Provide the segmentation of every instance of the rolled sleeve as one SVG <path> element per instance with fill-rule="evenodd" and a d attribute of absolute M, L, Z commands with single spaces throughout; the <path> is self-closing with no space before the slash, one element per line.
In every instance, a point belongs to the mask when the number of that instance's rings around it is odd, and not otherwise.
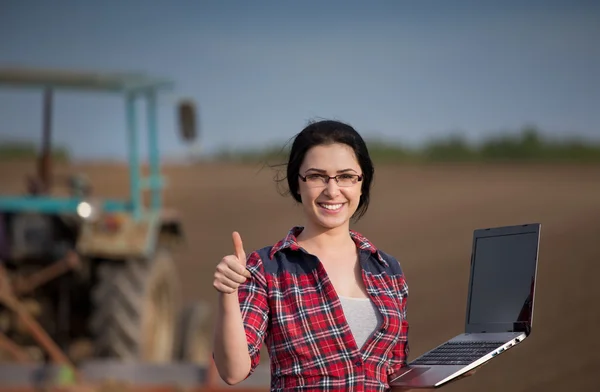
<path fill-rule="evenodd" d="M 403 367 L 406 366 L 409 353 L 408 333 L 409 329 L 409 324 L 407 320 L 407 313 L 406 309 L 408 293 L 408 286 L 403 276 L 400 280 L 400 307 L 402 319 L 399 339 L 393 348 L 392 353 L 391 368 L 387 371 L 391 374 L 399 370 Z"/>
<path fill-rule="evenodd" d="M 262 261 L 258 253 L 254 252 L 247 258 L 246 268 L 251 273 L 252 277 L 238 287 L 238 295 L 241 313 L 248 345 L 248 350 L 251 360 L 251 368 L 248 377 L 252 374 L 260 362 L 260 350 L 266 336 L 269 316 L 269 306 L 267 294 L 267 286 Z"/>

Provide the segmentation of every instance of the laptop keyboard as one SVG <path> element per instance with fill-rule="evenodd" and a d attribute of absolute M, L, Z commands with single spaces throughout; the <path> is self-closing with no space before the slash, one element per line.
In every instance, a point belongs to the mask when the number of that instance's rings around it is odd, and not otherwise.
<path fill-rule="evenodd" d="M 475 361 L 504 344 L 506 342 L 481 341 L 483 342 L 447 342 L 420 357 L 411 363 L 411 365 L 467 365 Z"/>

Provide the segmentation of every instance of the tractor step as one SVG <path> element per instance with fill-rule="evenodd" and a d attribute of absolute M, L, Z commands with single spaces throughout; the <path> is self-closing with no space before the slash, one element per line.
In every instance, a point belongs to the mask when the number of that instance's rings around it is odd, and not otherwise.
<path fill-rule="evenodd" d="M 131 386 L 152 388 L 161 386 L 179 388 L 196 388 L 208 385 L 208 368 L 194 364 L 178 362 L 161 364 L 155 364 L 97 360 L 82 363 L 77 369 L 84 383 L 89 383 L 93 385 L 109 382 L 124 383 Z M 61 377 L 61 365 L 35 363 L 31 364 L 17 364 L 11 363 L 0 365 L 0 392 L 25 388 L 33 388 L 54 385 Z M 234 387 L 228 386 L 220 380 L 213 387 L 226 387 L 230 389 L 268 389 L 270 384 L 270 372 L 268 366 L 260 365 L 250 377 Z"/>

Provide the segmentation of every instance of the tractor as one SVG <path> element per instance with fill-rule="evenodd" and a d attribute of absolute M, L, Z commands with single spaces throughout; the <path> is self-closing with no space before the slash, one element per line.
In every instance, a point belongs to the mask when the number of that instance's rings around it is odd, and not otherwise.
<path fill-rule="evenodd" d="M 180 283 L 174 260 L 174 250 L 184 242 L 183 226 L 176 212 L 163 206 L 162 189 L 165 183 L 161 176 L 157 118 L 159 93 L 173 88 L 172 82 L 138 73 L 103 73 L 92 71 L 50 70 L 17 67 L 0 69 L 0 87 L 39 89 L 42 103 L 42 141 L 34 174 L 27 179 L 21 194 L 0 195 L 0 356 L 41 360 L 56 359 L 74 363 L 90 358 L 104 358 L 123 362 L 168 363 L 182 358 L 182 346 L 187 354 L 195 345 L 186 340 L 185 331 L 195 335 L 197 328 L 180 324 L 182 320 L 198 320 L 202 311 L 198 306 L 181 310 Z M 54 95 L 64 90 L 113 94 L 123 98 L 126 134 L 123 139 L 128 151 L 129 193 L 125 200 L 103 199 L 96 196 L 92 184 L 80 175 L 57 176 L 53 173 L 52 148 L 52 120 Z M 193 100 L 181 99 L 175 107 L 180 135 L 185 142 L 192 142 L 197 136 L 197 113 Z M 141 158 L 136 102 L 145 101 L 148 154 L 146 176 Z M 65 190 L 60 196 L 54 190 L 61 187 Z"/>

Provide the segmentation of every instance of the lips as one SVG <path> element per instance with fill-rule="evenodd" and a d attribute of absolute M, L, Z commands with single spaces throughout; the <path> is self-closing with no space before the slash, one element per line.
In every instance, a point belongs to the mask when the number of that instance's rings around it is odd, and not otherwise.
<path fill-rule="evenodd" d="M 343 207 L 344 203 L 317 203 L 320 207 L 327 210 L 328 211 L 334 212 L 338 211 Z"/>

